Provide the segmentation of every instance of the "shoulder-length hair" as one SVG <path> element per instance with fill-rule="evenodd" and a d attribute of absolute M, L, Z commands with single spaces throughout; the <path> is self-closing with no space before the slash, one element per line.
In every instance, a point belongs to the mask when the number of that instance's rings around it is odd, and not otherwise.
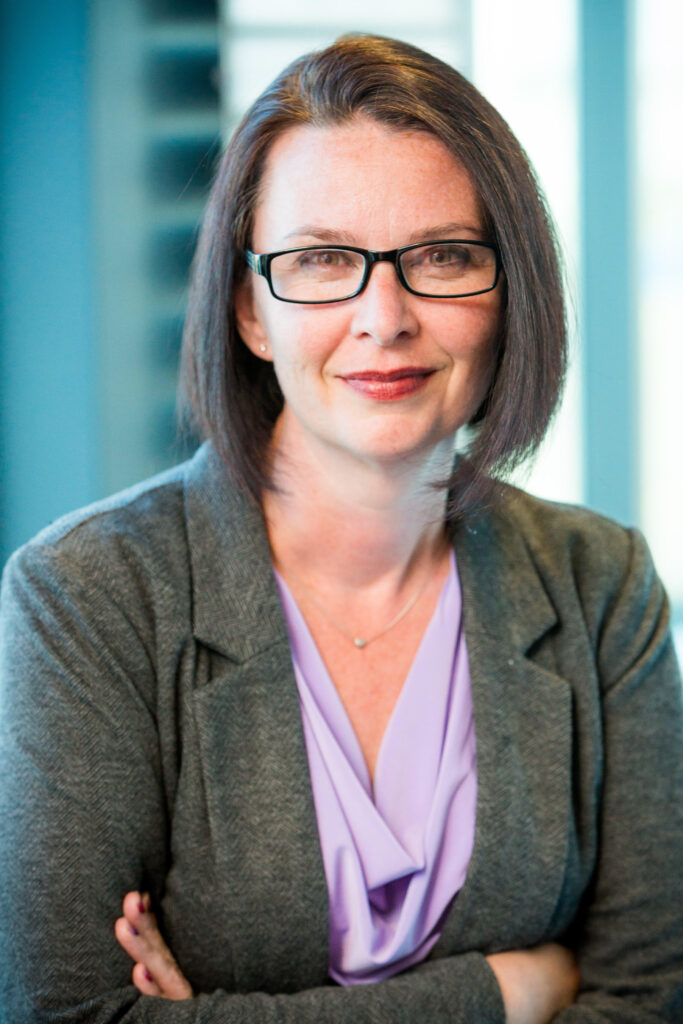
<path fill-rule="evenodd" d="M 250 246 L 255 207 L 266 159 L 276 137 L 298 125 L 340 125 L 361 114 L 397 130 L 423 130 L 438 138 L 465 167 L 480 198 L 492 238 L 499 248 L 505 274 L 499 286 L 504 288 L 496 364 L 488 394 L 476 415 L 466 458 L 457 459 L 449 481 L 448 517 L 453 521 L 491 496 L 495 477 L 505 474 L 537 450 L 557 404 L 566 371 L 566 328 L 560 259 L 550 218 L 527 156 L 501 116 L 461 74 L 440 60 L 411 45 L 374 35 L 344 36 L 325 49 L 301 57 L 284 70 L 250 107 L 226 148 L 210 196 L 196 252 L 182 354 L 181 397 L 193 423 L 203 437 L 210 437 L 236 483 L 258 502 L 264 488 L 272 486 L 268 453 L 272 429 L 284 403 L 271 363 L 255 357 L 239 337 L 232 297 L 247 272 L 243 251 Z"/>

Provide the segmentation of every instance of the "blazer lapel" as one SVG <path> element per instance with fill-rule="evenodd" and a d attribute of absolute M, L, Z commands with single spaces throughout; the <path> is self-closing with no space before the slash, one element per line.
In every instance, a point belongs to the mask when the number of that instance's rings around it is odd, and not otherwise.
<path fill-rule="evenodd" d="M 473 948 L 501 950 L 514 941 L 517 945 L 537 942 L 549 927 L 561 890 L 566 861 L 571 794 L 571 690 L 566 680 L 531 660 L 537 643 L 558 621 L 518 526 L 497 511 L 480 516 L 474 525 L 457 527 L 453 537 L 463 596 L 464 625 L 471 676 L 477 746 L 478 792 L 475 843 L 466 881 L 447 919 L 433 956 Z"/>
<path fill-rule="evenodd" d="M 210 447 L 204 446 L 191 465 L 185 489 L 194 593 L 194 631 L 197 639 L 214 652 L 212 678 L 195 692 L 194 711 L 212 840 L 226 879 L 235 979 L 238 990 L 292 991 L 325 983 L 328 964 L 328 900 L 296 683 L 293 672 L 287 631 L 272 571 L 266 535 L 259 511 L 229 488 L 225 471 Z"/>

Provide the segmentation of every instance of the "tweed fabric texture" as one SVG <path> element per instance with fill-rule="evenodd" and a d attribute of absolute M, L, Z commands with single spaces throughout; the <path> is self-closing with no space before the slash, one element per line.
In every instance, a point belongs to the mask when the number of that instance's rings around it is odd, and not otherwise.
<path fill-rule="evenodd" d="M 683 1021 L 683 821 L 681 686 L 669 631 L 667 602 L 641 536 L 585 511 L 541 502 L 509 488 L 496 507 L 453 529 L 472 682 L 479 780 L 475 841 L 469 872 L 427 962 L 376 985 L 339 988 L 328 981 L 327 895 L 289 644 L 260 513 L 230 487 L 210 444 L 189 463 L 129 491 L 59 521 L 12 557 L 3 576 L 0 623 L 0 1020 L 15 1023 L 303 1024 L 352 1021 L 356 1024 L 504 1024 L 503 999 L 483 954 L 560 938 L 572 943 L 579 956 L 583 989 L 575 1005 L 556 1017 L 558 1024 L 640 1024 Z M 124 892 L 149 889 L 171 948 L 199 996 L 175 1003 L 140 996 L 130 983 L 130 963 L 112 936 Z"/>

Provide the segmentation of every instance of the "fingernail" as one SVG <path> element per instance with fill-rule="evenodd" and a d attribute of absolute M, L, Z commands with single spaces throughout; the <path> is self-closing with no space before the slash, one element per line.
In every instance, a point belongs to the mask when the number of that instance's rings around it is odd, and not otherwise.
<path fill-rule="evenodd" d="M 137 936 L 139 933 L 138 931 L 133 925 L 129 924 L 129 929 L 132 934 Z"/>
<path fill-rule="evenodd" d="M 145 976 L 147 980 L 151 982 L 153 980 L 152 976 L 147 968 L 145 968 L 144 971 Z"/>

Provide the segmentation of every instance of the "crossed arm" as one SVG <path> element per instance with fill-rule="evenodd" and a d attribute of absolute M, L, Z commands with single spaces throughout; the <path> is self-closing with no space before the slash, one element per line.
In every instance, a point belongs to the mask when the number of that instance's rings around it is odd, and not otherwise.
<path fill-rule="evenodd" d="M 569 950 L 557 944 L 548 943 L 534 949 L 504 952 L 486 958 L 500 986 L 505 1008 L 506 1024 L 547 1024 L 559 1011 L 573 1002 L 579 987 L 579 973 L 575 958 Z M 194 994 L 161 934 L 147 893 L 130 892 L 126 895 L 122 907 L 123 915 L 115 922 L 115 935 L 121 946 L 135 962 L 132 975 L 133 982 L 142 995 L 159 997 L 171 1000 L 191 999 Z"/>

